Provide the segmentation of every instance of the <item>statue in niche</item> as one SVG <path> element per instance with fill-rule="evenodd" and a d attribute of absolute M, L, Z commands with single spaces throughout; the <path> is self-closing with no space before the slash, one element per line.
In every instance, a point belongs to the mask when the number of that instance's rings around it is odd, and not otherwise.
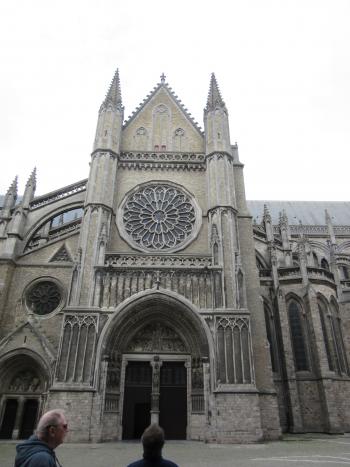
<path fill-rule="evenodd" d="M 203 367 L 202 362 L 200 357 L 194 357 L 192 360 L 192 375 L 191 373 L 192 381 L 192 389 L 195 390 L 202 390 L 203 388 Z"/>
<path fill-rule="evenodd" d="M 119 389 L 120 380 L 121 364 L 121 356 L 120 354 L 116 354 L 114 358 L 108 365 L 107 377 L 106 386 L 108 390 L 115 390 Z"/>

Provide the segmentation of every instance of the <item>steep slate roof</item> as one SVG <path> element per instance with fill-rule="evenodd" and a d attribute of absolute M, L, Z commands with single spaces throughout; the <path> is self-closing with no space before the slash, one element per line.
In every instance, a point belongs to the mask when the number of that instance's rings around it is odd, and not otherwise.
<path fill-rule="evenodd" d="M 247 202 L 249 211 L 258 224 L 261 223 L 265 204 L 268 206 L 273 224 L 278 224 L 279 220 L 279 213 L 285 210 L 290 224 L 296 225 L 301 223 L 305 225 L 326 225 L 325 216 L 325 209 L 327 209 L 332 221 L 333 225 L 350 225 L 350 202 L 342 201 L 287 201 L 251 200 Z"/>
<path fill-rule="evenodd" d="M 162 87 L 166 90 L 175 103 L 181 110 L 187 118 L 201 135 L 203 136 L 204 134 L 203 130 L 191 115 L 186 107 L 182 103 L 178 97 L 173 91 L 171 87 L 165 82 L 165 78 L 164 73 L 161 77 L 161 82 L 156 85 L 153 89 L 139 105 L 130 116 L 126 119 L 124 123 L 123 128 L 125 128 L 132 122 L 139 112 L 140 112 Z"/>

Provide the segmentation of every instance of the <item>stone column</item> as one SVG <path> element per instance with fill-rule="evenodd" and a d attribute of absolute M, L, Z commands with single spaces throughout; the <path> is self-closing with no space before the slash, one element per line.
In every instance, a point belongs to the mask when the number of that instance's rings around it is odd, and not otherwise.
<path fill-rule="evenodd" d="M 19 439 L 20 428 L 23 416 L 24 407 L 25 399 L 22 395 L 16 400 L 18 401 L 18 405 L 17 409 L 15 422 L 14 427 L 12 434 L 12 439 Z"/>
<path fill-rule="evenodd" d="M 152 361 L 150 363 L 152 367 L 152 381 L 151 404 L 151 423 L 159 424 L 159 408 L 160 386 L 160 370 L 162 363 L 159 358 L 159 356 L 154 356 Z"/>

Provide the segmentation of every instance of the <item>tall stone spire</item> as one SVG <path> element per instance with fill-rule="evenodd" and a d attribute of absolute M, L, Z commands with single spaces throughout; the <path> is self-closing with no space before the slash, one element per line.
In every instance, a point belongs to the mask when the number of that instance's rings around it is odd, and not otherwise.
<path fill-rule="evenodd" d="M 34 168 L 26 184 L 26 185 L 23 197 L 21 204 L 23 208 L 28 208 L 31 201 L 33 200 L 36 188 L 36 168 Z"/>
<path fill-rule="evenodd" d="M 209 91 L 207 100 L 207 104 L 205 110 L 206 111 L 214 110 L 218 108 L 222 108 L 223 109 L 227 112 L 227 110 L 224 102 L 221 96 L 215 75 L 216 74 L 212 73 L 211 76 Z"/>
<path fill-rule="evenodd" d="M 273 232 L 272 220 L 270 212 L 268 207 L 265 203 L 264 205 L 263 220 L 263 222 L 265 229 L 268 243 L 269 242 L 273 242 L 274 239 Z"/>
<path fill-rule="evenodd" d="M 328 230 L 329 236 L 330 236 L 331 244 L 334 245 L 336 244 L 334 229 L 331 217 L 327 209 L 325 209 L 325 219 Z"/>
<path fill-rule="evenodd" d="M 124 108 L 122 104 L 121 89 L 120 83 L 119 70 L 117 69 L 115 73 L 105 98 L 100 107 L 93 151 L 100 149 L 103 150 L 110 150 L 115 153 L 119 153 L 122 125 L 124 118 Z"/>
<path fill-rule="evenodd" d="M 114 110 L 118 108 L 119 110 L 123 109 L 122 104 L 122 100 L 120 84 L 119 69 L 117 69 L 115 73 L 104 101 L 101 106 L 100 111 L 104 109 L 111 108 Z"/>
<path fill-rule="evenodd" d="M 212 72 L 206 107 L 205 106 L 204 113 L 205 136 L 206 142 L 206 153 L 210 154 L 214 152 L 225 152 L 232 155 L 232 151 L 231 147 L 228 117 L 228 112 L 225 104 L 221 96 L 215 75 Z"/>
<path fill-rule="evenodd" d="M 13 209 L 15 205 L 17 198 L 18 181 L 18 177 L 16 176 L 13 181 L 8 190 L 5 196 L 2 210 L 1 210 L 0 214 L 2 218 L 10 217 L 11 209 Z"/>

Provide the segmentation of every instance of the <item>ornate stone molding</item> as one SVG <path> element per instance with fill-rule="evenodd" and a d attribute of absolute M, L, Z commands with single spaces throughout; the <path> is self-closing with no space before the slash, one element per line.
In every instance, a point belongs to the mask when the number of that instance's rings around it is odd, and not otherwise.
<path fill-rule="evenodd" d="M 120 267 L 123 268 L 127 267 L 140 268 L 146 267 L 150 268 L 154 267 L 155 268 L 163 267 L 170 268 L 189 268 L 193 269 L 197 268 L 201 269 L 205 267 L 212 267 L 212 257 L 208 256 L 172 255 L 131 255 L 112 253 L 107 253 L 105 257 L 105 266 L 116 268 Z"/>
<path fill-rule="evenodd" d="M 159 269 L 155 268 L 151 269 L 145 268 L 131 269 L 130 266 L 111 270 L 100 268 L 96 271 L 94 298 L 94 306 L 105 308 L 114 308 L 130 296 L 143 291 L 151 289 L 163 289 L 175 292 L 183 296 L 200 308 L 210 309 L 215 308 L 222 308 L 223 304 L 222 277 L 222 271 L 220 268 L 212 269 L 203 268 L 191 269 L 183 268 L 175 269 L 167 268 Z"/>
<path fill-rule="evenodd" d="M 204 153 L 153 152 L 122 152 L 118 159 L 118 166 L 122 168 L 133 169 L 172 170 L 189 170 L 202 171 L 206 170 L 205 157 Z"/>
<path fill-rule="evenodd" d="M 30 203 L 31 210 L 41 207 L 50 203 L 56 201 L 63 199 L 75 194 L 86 190 L 87 181 L 86 179 L 76 183 L 68 186 L 60 190 L 55 191 L 43 196 L 37 197 Z"/>
<path fill-rule="evenodd" d="M 292 235 L 298 235 L 303 234 L 312 236 L 313 235 L 319 235 L 328 237 L 329 235 L 328 227 L 325 225 L 306 225 L 301 224 L 297 225 L 289 225 L 289 228 Z M 350 226 L 334 226 L 334 231 L 336 235 L 350 235 Z M 273 231 L 275 235 L 280 235 L 280 229 L 279 225 L 273 225 Z M 256 226 L 253 227 L 256 229 Z"/>

